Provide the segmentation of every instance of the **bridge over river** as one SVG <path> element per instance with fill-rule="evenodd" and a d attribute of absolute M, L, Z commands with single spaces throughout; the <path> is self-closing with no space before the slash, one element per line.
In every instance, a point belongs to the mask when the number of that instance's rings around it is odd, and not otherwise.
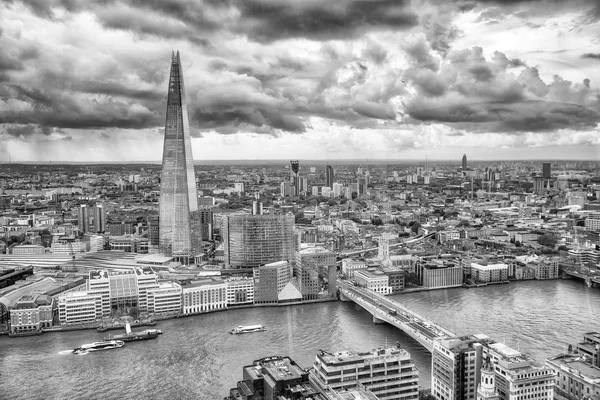
<path fill-rule="evenodd" d="M 407 334 L 417 341 L 431 353 L 433 350 L 433 342 L 435 338 L 453 337 L 457 336 L 447 329 L 419 315 L 405 307 L 398 302 L 365 288 L 353 286 L 345 281 L 338 281 L 338 286 L 340 293 L 340 299 L 343 301 L 351 301 L 368 311 L 373 317 L 373 323 L 387 323 L 394 326 Z"/>

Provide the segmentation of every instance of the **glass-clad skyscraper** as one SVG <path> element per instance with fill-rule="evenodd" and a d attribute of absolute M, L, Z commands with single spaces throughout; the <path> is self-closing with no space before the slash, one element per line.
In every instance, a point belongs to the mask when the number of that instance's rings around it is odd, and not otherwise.
<path fill-rule="evenodd" d="M 160 193 L 159 238 L 159 250 L 162 255 L 171 256 L 180 261 L 186 263 L 190 262 L 199 250 L 201 234 L 191 144 L 190 132 L 181 62 L 179 52 L 172 55 L 167 104 Z"/>

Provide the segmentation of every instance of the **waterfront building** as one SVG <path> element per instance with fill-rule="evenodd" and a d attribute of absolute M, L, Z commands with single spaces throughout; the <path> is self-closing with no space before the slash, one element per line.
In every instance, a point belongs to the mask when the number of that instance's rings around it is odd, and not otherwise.
<path fill-rule="evenodd" d="M 140 312 L 148 312 L 148 296 L 147 294 L 148 290 L 153 289 L 158 287 L 157 275 L 151 267 L 145 266 L 143 267 L 135 267 L 134 270 L 136 276 L 137 284 L 138 297 L 138 301 L 137 305 Z"/>
<path fill-rule="evenodd" d="M 39 331 L 44 328 L 49 328 L 53 326 L 53 319 L 55 302 L 53 298 L 47 295 L 39 294 L 23 295 L 14 305 L 10 311 L 10 333 L 22 333 Z"/>
<path fill-rule="evenodd" d="M 488 343 L 484 345 L 484 356 L 490 356 L 495 365 L 496 375 L 496 386 L 501 400 L 519 400 L 525 398 L 534 400 L 538 399 L 542 400 L 553 399 L 554 391 L 554 382 L 555 378 L 553 370 L 547 366 L 539 365 L 530 357 L 501 343 Z"/>
<path fill-rule="evenodd" d="M 232 214 L 225 217 L 223 221 L 223 241 L 225 264 L 226 268 L 253 268 L 262 265 L 282 260 L 295 260 L 294 219 L 293 214 L 279 215 L 266 215 Z"/>
<path fill-rule="evenodd" d="M 483 265 L 472 261 L 470 269 L 472 279 L 477 282 L 489 283 L 508 282 L 508 265 L 501 263 L 495 264 L 491 264 Z"/>
<path fill-rule="evenodd" d="M 380 294 L 385 295 L 390 294 L 392 290 L 389 284 L 389 279 L 387 275 L 380 271 L 374 272 L 376 271 L 359 270 L 354 273 L 354 280 L 357 285 L 364 287 L 373 291 Z"/>
<path fill-rule="evenodd" d="M 475 400 L 477 396 L 477 385 L 480 381 L 480 376 L 482 364 L 482 356 L 483 352 L 481 342 L 488 341 L 488 337 L 484 335 L 470 335 L 459 337 L 438 339 L 434 341 L 432 356 L 431 378 L 432 394 L 437 400 Z"/>
<path fill-rule="evenodd" d="M 552 357 L 546 360 L 546 365 L 554 371 L 556 378 L 554 389 L 555 393 L 555 399 L 565 400 L 578 399 L 600 399 L 600 367 L 587 362 L 585 357 L 580 354 L 575 354 L 569 353 Z"/>
<path fill-rule="evenodd" d="M 298 301 L 302 299 L 302 294 L 292 280 L 292 269 L 289 261 L 280 261 L 254 268 L 253 272 L 254 280 L 254 304 L 276 303 L 292 301 Z"/>
<path fill-rule="evenodd" d="M 342 261 L 342 267 L 341 269 L 343 274 L 349 279 L 353 279 L 356 271 L 363 270 L 367 270 L 367 265 L 365 261 L 357 260 L 353 260 L 345 257 Z"/>
<path fill-rule="evenodd" d="M 310 381 L 322 391 L 328 387 L 334 390 L 339 390 L 343 388 L 352 388 L 360 384 L 367 388 L 380 399 L 418 399 L 418 381 L 419 373 L 414 364 L 409 353 L 405 350 L 397 347 L 380 348 L 362 352 L 352 351 L 344 351 L 333 353 L 320 352 L 316 357 L 313 368 L 310 373 Z"/>
<path fill-rule="evenodd" d="M 251 277 L 232 277 L 225 280 L 226 285 L 227 305 L 248 304 L 252 304 L 254 301 L 254 279 Z"/>
<path fill-rule="evenodd" d="M 303 300 L 308 300 L 317 299 L 319 294 L 326 281 L 328 285 L 328 294 L 333 297 L 336 293 L 336 279 L 337 281 L 336 258 L 335 254 L 322 247 L 310 247 L 297 252 L 294 268 L 294 274 L 301 292 Z"/>
<path fill-rule="evenodd" d="M 172 54 L 167 103 L 161 179 L 160 184 L 159 219 L 159 251 L 162 255 L 171 256 L 185 264 L 192 263 L 200 248 L 201 232 L 196 189 L 195 174 L 193 162 L 189 124 L 183 76 L 182 65 L 179 52 Z"/>
<path fill-rule="evenodd" d="M 416 266 L 416 270 L 419 281 L 423 287 L 433 289 L 452 287 L 462 286 L 463 282 L 463 268 L 461 265 L 439 259 L 434 259 L 426 262 L 418 262 Z"/>
<path fill-rule="evenodd" d="M 58 299 L 58 310 L 59 320 L 61 324 L 77 324 L 94 322 L 102 318 L 103 314 L 103 300 L 100 294 L 79 291 L 77 292 L 69 292 L 59 296 Z"/>
<path fill-rule="evenodd" d="M 231 389 L 229 395 L 225 400 L 259 399 L 269 400 L 290 399 L 298 400 L 323 399 L 319 396 L 319 392 L 310 384 L 307 371 L 299 366 L 290 358 L 286 356 L 272 356 L 253 361 L 252 365 L 243 367 L 243 380 L 239 381 L 236 387 Z"/>
<path fill-rule="evenodd" d="M 578 343 L 575 345 L 577 353 L 588 358 L 590 363 L 595 366 L 600 367 L 600 333 L 596 332 L 589 332 L 583 335 L 583 342 Z"/>
<path fill-rule="evenodd" d="M 391 294 L 395 294 L 399 293 L 404 289 L 405 285 L 405 271 L 397 267 L 382 267 L 381 270 L 388 278 L 388 284 L 391 290 Z"/>
<path fill-rule="evenodd" d="M 161 282 L 156 288 L 148 289 L 147 293 L 148 305 L 148 312 L 152 314 L 177 314 L 181 312 L 182 306 L 182 289 L 180 285 L 174 282 Z"/>
<path fill-rule="evenodd" d="M 331 189 L 333 189 L 334 179 L 334 171 L 332 166 L 331 165 L 327 165 L 326 168 L 326 186 Z"/>
<path fill-rule="evenodd" d="M 182 286 L 182 304 L 183 314 L 187 314 L 224 309 L 227 307 L 227 282 L 208 280 L 203 281 L 193 282 Z"/>
<path fill-rule="evenodd" d="M 481 376 L 479 384 L 477 388 L 477 400 L 499 400 L 500 398 L 495 386 L 495 372 L 493 363 L 488 355 L 481 369 Z"/>

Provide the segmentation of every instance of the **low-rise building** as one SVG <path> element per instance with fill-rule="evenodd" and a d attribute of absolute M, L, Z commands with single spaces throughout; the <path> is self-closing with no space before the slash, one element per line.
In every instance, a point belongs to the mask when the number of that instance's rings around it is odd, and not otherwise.
<path fill-rule="evenodd" d="M 395 347 L 390 347 L 361 352 L 351 351 L 344 351 L 333 353 L 326 353 L 322 351 L 316 357 L 313 369 L 310 373 L 310 381 L 323 391 L 328 387 L 334 390 L 339 390 L 343 388 L 353 388 L 360 384 L 367 388 L 380 399 L 418 399 L 418 379 L 419 373 L 410 355 L 406 350 Z"/>
<path fill-rule="evenodd" d="M 504 282 L 508 281 L 508 265 L 502 263 L 483 265 L 478 263 L 472 262 L 471 265 L 471 278 L 477 282 L 494 283 L 500 282 Z"/>
<path fill-rule="evenodd" d="M 378 293 L 385 295 L 390 294 L 392 291 L 389 285 L 389 279 L 387 275 L 382 272 L 374 272 L 366 270 L 359 270 L 354 273 L 354 279 L 357 285 L 364 287 Z"/>
<path fill-rule="evenodd" d="M 348 279 L 352 279 L 354 277 L 354 273 L 359 270 L 363 270 L 367 269 L 367 265 L 365 261 L 355 260 L 349 259 L 347 258 L 342 260 L 342 272 Z"/>
<path fill-rule="evenodd" d="M 94 322 L 102 318 L 103 314 L 102 307 L 102 299 L 101 295 L 80 291 L 75 292 L 69 292 L 59 296 L 58 299 L 58 310 L 59 320 L 61 324 L 77 324 Z"/>
<path fill-rule="evenodd" d="M 182 308 L 182 289 L 179 284 L 172 282 L 162 282 L 155 288 L 147 289 L 147 296 L 148 312 L 153 314 L 180 313 Z"/>
<path fill-rule="evenodd" d="M 18 246 L 10 247 L 11 253 L 15 255 L 36 254 L 43 254 L 45 253 L 45 249 L 43 246 L 39 245 L 22 245 Z"/>
<path fill-rule="evenodd" d="M 19 299 L 10 311 L 10 333 L 22 333 L 39 331 L 44 328 L 48 328 L 53 326 L 54 307 L 55 303 L 53 298 L 49 296 L 40 294 L 23 296 Z"/>
<path fill-rule="evenodd" d="M 193 282 L 189 284 L 182 286 L 182 306 L 183 314 L 188 314 L 225 309 L 227 306 L 227 284 L 223 281 L 216 281 L 208 279 L 208 280 Z"/>
<path fill-rule="evenodd" d="M 232 277 L 225 280 L 227 288 L 227 305 L 246 304 L 250 304 L 254 302 L 254 279 L 251 277 Z"/>
<path fill-rule="evenodd" d="M 582 355 L 578 354 L 562 354 L 546 360 L 546 365 L 553 370 L 556 375 L 555 388 L 555 398 L 567 400 L 576 399 L 600 399 L 600 367 L 587 363 Z"/>

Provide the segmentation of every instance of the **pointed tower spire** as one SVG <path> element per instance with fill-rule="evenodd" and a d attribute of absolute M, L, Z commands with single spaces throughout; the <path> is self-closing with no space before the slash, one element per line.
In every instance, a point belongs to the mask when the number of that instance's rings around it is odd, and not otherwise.
<path fill-rule="evenodd" d="M 159 253 L 171 257 L 188 264 L 199 251 L 201 228 L 198 210 L 195 175 L 191 146 L 191 140 L 181 61 L 179 51 L 172 53 L 167 103 L 160 194 L 159 217 Z"/>

